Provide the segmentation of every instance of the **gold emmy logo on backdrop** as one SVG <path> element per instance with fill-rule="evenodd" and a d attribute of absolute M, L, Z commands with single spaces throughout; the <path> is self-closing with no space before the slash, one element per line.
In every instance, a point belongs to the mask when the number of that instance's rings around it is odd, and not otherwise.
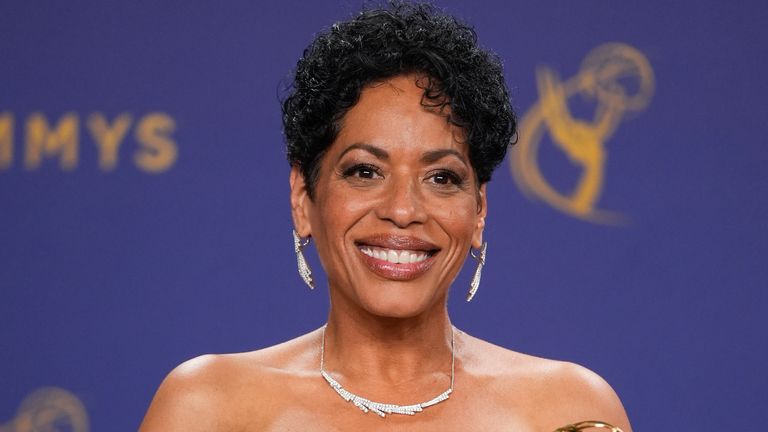
<path fill-rule="evenodd" d="M 99 170 L 103 172 L 113 172 L 118 165 L 122 148 L 132 147 L 133 156 L 132 161 L 135 168 L 146 173 L 156 174 L 166 172 L 174 165 L 178 157 L 178 146 L 173 137 L 176 127 L 175 119 L 164 112 L 151 112 L 136 118 L 128 112 L 123 112 L 111 121 L 103 112 L 93 112 L 86 116 L 79 115 L 75 112 L 68 112 L 54 122 L 41 112 L 30 113 L 24 122 L 10 111 L 1 111 L 0 116 L 0 173 L 11 168 L 15 163 L 30 172 L 39 170 L 41 166 L 50 165 L 57 161 L 61 170 L 67 172 L 77 169 L 83 158 L 84 150 L 95 153 Z"/>
<path fill-rule="evenodd" d="M 63 389 L 54 387 L 47 387 L 36 390 L 23 400 L 17 411 L 16 417 L 4 425 L 0 425 L 0 432 L 31 432 L 44 431 L 53 432 L 58 431 L 89 432 L 89 422 L 87 412 L 81 401 L 73 394 Z"/>
<path fill-rule="evenodd" d="M 628 45 L 619 43 L 608 43 L 595 48 L 585 58 L 577 75 L 562 82 L 553 70 L 543 67 L 537 69 L 536 76 L 539 101 L 529 109 L 520 122 L 518 142 L 510 158 L 511 170 L 516 183 L 526 195 L 540 199 L 557 209 L 572 216 L 593 222 L 604 223 L 617 223 L 624 219 L 621 214 L 596 208 L 604 182 L 604 172 L 606 159 L 605 144 L 614 134 L 625 113 L 644 109 L 650 103 L 654 90 L 654 75 L 648 59 L 638 50 Z M 564 153 L 570 161 L 582 169 L 581 176 L 570 193 L 560 193 L 547 181 L 539 166 L 539 148 L 546 132 L 554 146 Z M 597 104 L 591 122 L 574 117 L 568 104 L 568 100 L 577 95 Z"/>

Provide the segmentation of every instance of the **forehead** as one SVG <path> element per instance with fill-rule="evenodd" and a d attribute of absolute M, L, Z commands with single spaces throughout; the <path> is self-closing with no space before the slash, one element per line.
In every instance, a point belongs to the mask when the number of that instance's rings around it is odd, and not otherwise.
<path fill-rule="evenodd" d="M 449 105 L 441 109 L 423 105 L 424 91 L 422 84 L 427 81 L 414 75 L 404 75 L 395 77 L 366 86 L 361 92 L 358 102 L 343 117 L 339 134 L 332 147 L 343 147 L 330 150 L 342 151 L 344 147 L 357 143 L 363 143 L 389 148 L 393 150 L 428 151 L 438 149 L 455 149 L 466 155 L 467 149 L 463 139 L 463 130 L 448 121 Z"/>

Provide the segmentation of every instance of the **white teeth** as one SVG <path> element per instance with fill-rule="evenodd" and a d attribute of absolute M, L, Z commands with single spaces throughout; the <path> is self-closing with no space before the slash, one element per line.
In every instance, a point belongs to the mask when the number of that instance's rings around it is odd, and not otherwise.
<path fill-rule="evenodd" d="M 398 257 L 398 263 L 410 263 L 410 258 L 412 254 L 410 252 L 406 251 L 401 251 Z"/>
<path fill-rule="evenodd" d="M 392 263 L 399 263 L 399 257 L 397 252 L 393 250 L 389 250 L 388 253 L 386 260 Z"/>
<path fill-rule="evenodd" d="M 370 247 L 361 247 L 360 250 L 365 254 L 374 258 L 396 264 L 401 263 L 414 263 L 424 261 L 428 256 L 427 252 L 417 251 L 382 249 Z"/>

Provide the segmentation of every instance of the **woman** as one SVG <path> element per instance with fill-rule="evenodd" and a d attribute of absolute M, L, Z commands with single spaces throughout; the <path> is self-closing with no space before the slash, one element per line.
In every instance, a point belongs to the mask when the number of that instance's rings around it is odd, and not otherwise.
<path fill-rule="evenodd" d="M 629 431 L 628 419 L 615 393 L 601 378 L 580 366 L 537 358 L 500 348 L 452 327 L 446 307 L 449 288 L 471 250 L 477 267 L 469 297 L 477 288 L 485 254 L 483 234 L 487 212 L 486 185 L 494 168 L 502 161 L 516 126 L 498 59 L 477 47 L 472 29 L 423 5 L 397 4 L 384 9 L 366 11 L 318 36 L 298 63 L 293 89 L 282 105 L 290 163 L 291 204 L 299 272 L 311 288 L 315 283 L 301 251 L 312 238 L 327 276 L 331 303 L 327 325 L 296 339 L 255 352 L 199 357 L 176 368 L 161 385 L 144 420 L 141 431 L 396 431 L 549 431 L 581 420 L 602 419 Z"/>

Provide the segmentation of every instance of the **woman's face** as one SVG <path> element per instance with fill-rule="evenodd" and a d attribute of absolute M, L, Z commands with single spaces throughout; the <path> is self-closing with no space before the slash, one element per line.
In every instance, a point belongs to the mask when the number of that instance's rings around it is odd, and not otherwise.
<path fill-rule="evenodd" d="M 423 90 L 416 85 L 416 75 L 396 77 L 364 89 L 358 102 L 344 117 L 339 135 L 322 159 L 312 201 L 308 198 L 303 178 L 294 167 L 291 177 L 293 217 L 301 236 L 312 235 L 328 279 L 334 308 L 344 305 L 360 307 L 374 315 L 399 318 L 415 316 L 435 307 L 444 308 L 448 288 L 460 270 L 471 245 L 477 248 L 481 245 L 486 210 L 485 185 L 479 187 L 469 160 L 467 145 L 461 142 L 462 131 L 447 122 L 445 115 L 424 108 L 421 104 Z"/>

